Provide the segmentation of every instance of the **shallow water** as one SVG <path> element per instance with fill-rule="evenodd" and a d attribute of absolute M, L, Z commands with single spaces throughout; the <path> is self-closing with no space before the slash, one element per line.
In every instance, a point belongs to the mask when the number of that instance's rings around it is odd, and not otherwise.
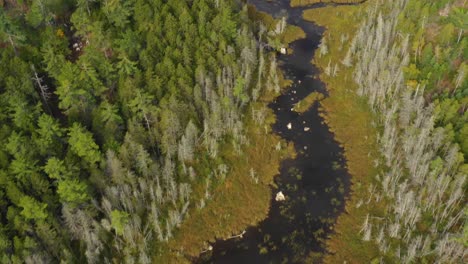
<path fill-rule="evenodd" d="M 287 78 L 293 80 L 294 84 L 289 88 L 269 106 L 275 111 L 277 120 L 272 129 L 286 140 L 294 142 L 298 156 L 294 159 L 285 160 L 282 164 L 280 175 L 274 179 L 278 188 L 273 189 L 271 206 L 268 216 L 257 226 L 248 228 L 242 238 L 236 238 L 213 243 L 213 250 L 203 254 L 197 262 L 206 263 L 305 263 L 311 251 L 324 252 L 322 241 L 331 232 L 331 228 L 338 214 L 343 211 L 345 198 L 349 191 L 350 180 L 346 170 L 341 148 L 319 114 L 317 103 L 302 115 L 290 110 L 294 105 L 312 92 L 316 91 L 326 94 L 325 85 L 317 78 L 318 70 L 310 63 L 320 41 L 324 29 L 302 19 L 302 13 L 306 8 L 291 8 L 288 0 L 279 0 L 271 2 L 264 0 L 248 0 L 260 11 L 266 12 L 276 17 L 287 15 L 288 23 L 301 27 L 306 34 L 306 38 L 293 42 L 290 46 L 294 51 L 292 55 L 280 55 L 278 59 Z M 282 191 L 286 197 L 285 201 L 277 203 L 274 199 L 278 191 Z M 291 131 L 286 127 L 290 122 L 292 126 Z M 304 132 L 305 126 L 311 129 Z M 321 7 L 315 4 L 312 8 Z"/>

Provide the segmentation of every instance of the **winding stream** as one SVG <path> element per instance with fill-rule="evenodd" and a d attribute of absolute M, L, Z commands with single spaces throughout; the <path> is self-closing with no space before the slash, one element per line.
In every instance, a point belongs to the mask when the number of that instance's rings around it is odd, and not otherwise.
<path fill-rule="evenodd" d="M 286 160 L 282 163 L 280 175 L 274 179 L 278 189 L 273 189 L 272 202 L 268 217 L 257 226 L 248 228 L 242 238 L 235 238 L 214 243 L 213 250 L 203 254 L 197 262 L 204 263 L 311 263 L 310 252 L 324 252 L 322 241 L 329 234 L 338 214 L 343 210 L 346 196 L 349 191 L 350 180 L 346 170 L 341 148 L 319 114 L 317 103 L 302 115 L 290 110 L 294 105 L 312 92 L 316 91 L 326 94 L 325 85 L 317 79 L 318 69 L 310 63 L 320 41 L 324 29 L 302 19 L 302 12 L 312 7 L 294 8 L 290 7 L 289 0 L 268 1 L 264 0 L 248 0 L 259 10 L 277 17 L 287 15 L 288 23 L 301 27 L 306 34 L 306 38 L 294 42 L 289 46 L 295 51 L 290 55 L 280 55 L 278 59 L 287 78 L 293 80 L 294 84 L 289 88 L 270 105 L 278 118 L 273 130 L 287 140 L 294 142 L 298 156 L 294 159 Z M 278 191 L 282 191 L 286 197 L 285 201 L 277 202 L 273 199 Z M 286 128 L 290 122 L 293 129 Z M 307 132 L 304 128 L 311 128 Z M 320 7 L 315 5 L 311 8 Z"/>

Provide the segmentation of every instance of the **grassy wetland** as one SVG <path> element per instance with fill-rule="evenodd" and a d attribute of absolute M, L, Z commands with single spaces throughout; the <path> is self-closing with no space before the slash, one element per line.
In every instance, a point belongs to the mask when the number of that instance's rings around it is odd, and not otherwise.
<path fill-rule="evenodd" d="M 329 253 L 323 260 L 327 263 L 337 263 L 345 261 L 352 263 L 366 263 L 370 262 L 399 263 L 450 263 L 462 261 L 466 253 L 466 185 L 467 169 L 466 160 L 468 149 L 464 139 L 466 123 L 467 83 L 465 72 L 466 50 L 466 37 L 458 19 L 466 16 L 466 4 L 462 1 L 442 1 L 427 3 L 423 1 L 411 0 L 394 2 L 370 1 L 358 6 L 331 6 L 318 10 L 307 10 L 303 17 L 326 28 L 322 42 L 314 61 L 322 70 L 321 78 L 327 85 L 331 96 L 322 101 L 326 120 L 344 147 L 353 184 L 351 198 L 347 203 L 346 212 L 339 217 L 335 228 L 335 232 L 327 242 Z"/>
<path fill-rule="evenodd" d="M 295 7 L 302 6 L 306 6 L 316 4 L 357 4 L 365 2 L 367 0 L 291 0 L 291 6 Z"/>
<path fill-rule="evenodd" d="M 255 226 L 267 216 L 270 207 L 274 177 L 280 173 L 280 165 L 283 160 L 294 158 L 296 154 L 293 144 L 289 143 L 273 132 L 271 127 L 276 121 L 273 111 L 266 106 L 278 96 L 277 91 L 269 90 L 264 93 L 257 103 L 253 104 L 246 127 L 249 143 L 242 151 L 242 157 L 237 156 L 234 149 L 225 148 L 221 156 L 232 164 L 232 170 L 217 184 L 208 191 L 205 185 L 196 190 L 200 199 L 208 195 L 209 199 L 203 209 L 195 211 L 179 228 L 172 239 L 162 249 L 154 261 L 166 263 L 189 263 L 197 259 L 201 252 L 205 252 L 216 240 L 228 238 L 243 231 L 250 226 Z M 284 45 L 304 37 L 304 32 L 298 27 L 287 25 L 284 32 L 274 38 L 267 40 L 274 45 Z M 248 6 L 250 19 L 265 26 L 265 30 L 273 30 L 280 21 L 265 13 L 257 11 L 252 6 Z M 280 85 L 284 90 L 291 85 L 292 81 L 285 78 L 284 74 L 279 72 Z M 259 117 L 262 121 L 259 126 Z"/>
<path fill-rule="evenodd" d="M 321 46 L 317 51 L 312 63 L 318 66 L 321 70 L 320 78 L 326 85 L 329 96 L 320 102 L 323 110 L 323 116 L 338 140 L 343 146 L 348 168 L 352 181 L 350 198 L 346 203 L 345 213 L 339 216 L 334 228 L 334 232 L 327 242 L 327 249 L 331 254 L 326 255 L 324 261 L 328 263 L 337 263 L 346 260 L 350 263 L 369 263 L 377 254 L 377 249 L 369 243 L 363 243 L 360 234 L 363 218 L 371 211 L 379 216 L 383 211 L 383 207 L 375 204 L 367 204 L 357 207 L 357 202 L 368 198 L 368 188 L 375 182 L 373 176 L 377 173 L 371 157 L 379 157 L 376 135 L 378 131 L 375 125 L 375 116 L 365 100 L 357 95 L 357 87 L 352 77 L 353 69 L 344 67 L 340 62 L 346 55 L 349 39 L 343 40 L 345 34 L 351 37 L 357 29 L 361 21 L 366 5 L 356 6 L 330 6 L 317 9 L 311 9 L 304 12 L 304 18 L 325 27 Z M 332 67 L 339 67 L 335 76 L 331 76 Z M 330 75 L 326 74 L 330 70 Z"/>

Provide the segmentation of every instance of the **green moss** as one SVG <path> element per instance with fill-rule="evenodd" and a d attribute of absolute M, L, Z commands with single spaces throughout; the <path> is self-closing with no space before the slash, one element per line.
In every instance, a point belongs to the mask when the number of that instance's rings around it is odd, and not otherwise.
<path fill-rule="evenodd" d="M 310 109 L 314 103 L 324 99 L 324 95 L 322 93 L 316 92 L 312 92 L 311 94 L 306 97 L 302 100 L 295 104 L 293 110 L 299 113 L 303 113 Z"/>

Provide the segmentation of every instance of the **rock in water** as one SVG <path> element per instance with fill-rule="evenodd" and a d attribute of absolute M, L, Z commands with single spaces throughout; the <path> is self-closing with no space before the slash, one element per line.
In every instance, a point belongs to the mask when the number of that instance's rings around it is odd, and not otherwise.
<path fill-rule="evenodd" d="M 288 123 L 287 126 L 287 127 L 290 131 L 292 128 L 292 123 Z"/>
<path fill-rule="evenodd" d="M 280 49 L 280 53 L 283 54 L 287 54 L 287 49 L 283 47 Z"/>
<path fill-rule="evenodd" d="M 306 132 L 310 130 L 310 128 L 308 127 L 304 127 L 304 131 Z"/>
<path fill-rule="evenodd" d="M 281 191 L 277 193 L 275 199 L 277 201 L 283 201 L 285 200 L 285 196 L 284 195 Z"/>

